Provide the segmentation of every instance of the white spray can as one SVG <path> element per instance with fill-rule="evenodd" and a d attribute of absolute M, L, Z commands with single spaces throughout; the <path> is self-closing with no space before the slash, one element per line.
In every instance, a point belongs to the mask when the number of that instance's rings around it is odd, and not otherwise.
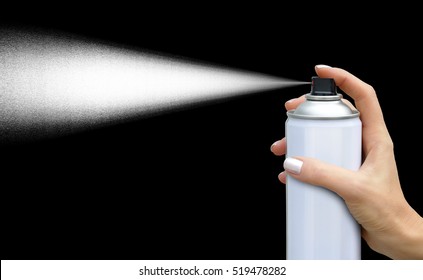
<path fill-rule="evenodd" d="M 299 181 L 288 175 L 286 185 L 286 211 L 287 245 L 286 258 L 294 260 L 308 260 L 361 259 L 361 240 L 360 227 L 350 213 L 343 199 L 333 192 L 320 186 L 313 186 Z M 327 78 L 312 77 L 311 92 L 306 95 L 306 101 L 293 110 L 288 111 L 285 127 L 285 134 L 287 142 L 287 150 L 286 157 L 304 156 L 311 157 L 352 170 L 358 170 L 361 164 L 362 142 L 362 124 L 359 117 L 359 112 L 351 108 L 341 101 L 342 95 L 337 93 L 336 85 L 333 79 Z"/>

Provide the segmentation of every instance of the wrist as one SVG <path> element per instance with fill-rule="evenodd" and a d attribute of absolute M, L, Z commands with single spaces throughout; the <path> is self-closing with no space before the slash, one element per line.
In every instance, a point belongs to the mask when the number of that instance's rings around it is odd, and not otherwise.
<path fill-rule="evenodd" d="M 393 257 L 395 259 L 423 259 L 423 218 L 415 210 L 410 207 L 410 212 L 404 220 L 403 219 L 404 223 L 401 227 L 401 231 L 398 239 L 397 240 L 397 249 Z"/>

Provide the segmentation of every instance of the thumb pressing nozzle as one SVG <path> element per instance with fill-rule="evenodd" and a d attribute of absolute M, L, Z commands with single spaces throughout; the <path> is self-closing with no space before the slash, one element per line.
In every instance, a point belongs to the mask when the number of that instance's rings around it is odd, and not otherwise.
<path fill-rule="evenodd" d="M 322 78 L 315 76 L 313 78 L 312 76 L 311 89 L 311 95 L 320 96 L 328 96 L 337 95 L 337 91 L 336 86 L 334 79 L 330 78 Z"/>

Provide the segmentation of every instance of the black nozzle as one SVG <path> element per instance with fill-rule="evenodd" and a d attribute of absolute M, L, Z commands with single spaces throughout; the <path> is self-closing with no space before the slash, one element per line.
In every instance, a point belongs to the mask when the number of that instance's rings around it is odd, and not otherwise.
<path fill-rule="evenodd" d="M 337 90 L 336 85 L 334 79 L 330 78 L 322 78 L 315 76 L 313 78 L 312 76 L 311 89 L 311 95 L 320 96 L 332 96 L 337 95 Z"/>

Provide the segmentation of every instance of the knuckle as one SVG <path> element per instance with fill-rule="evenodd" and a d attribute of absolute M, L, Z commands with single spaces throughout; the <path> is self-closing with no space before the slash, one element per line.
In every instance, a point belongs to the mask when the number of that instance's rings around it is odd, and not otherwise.
<path fill-rule="evenodd" d="M 368 93 L 371 95 L 376 95 L 376 91 L 375 91 L 374 87 L 368 84 L 367 83 Z"/>

